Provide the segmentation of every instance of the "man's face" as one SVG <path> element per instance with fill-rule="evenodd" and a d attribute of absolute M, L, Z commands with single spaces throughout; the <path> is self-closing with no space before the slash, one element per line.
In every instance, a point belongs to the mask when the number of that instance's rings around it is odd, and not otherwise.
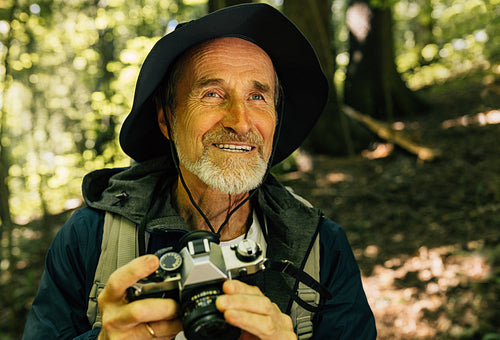
<path fill-rule="evenodd" d="M 275 75 L 272 63 L 268 55 L 258 46 L 245 40 L 237 38 L 220 38 L 205 43 L 188 52 L 184 63 L 181 63 L 180 77 L 177 85 L 176 100 L 177 105 L 173 114 L 173 135 L 181 165 L 200 179 L 207 185 L 225 193 L 238 194 L 246 192 L 258 186 L 267 169 L 267 163 L 271 153 L 276 122 L 275 101 Z"/>

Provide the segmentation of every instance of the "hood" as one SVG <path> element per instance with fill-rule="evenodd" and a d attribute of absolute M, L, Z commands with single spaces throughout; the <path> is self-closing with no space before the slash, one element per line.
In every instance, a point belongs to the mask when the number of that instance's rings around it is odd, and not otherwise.
<path fill-rule="evenodd" d="M 92 172 L 85 176 L 83 180 L 82 191 L 85 202 L 89 207 L 119 214 L 135 223 L 139 224 L 153 203 L 159 208 L 148 222 L 148 227 L 159 224 L 168 225 L 177 228 L 186 229 L 184 221 L 175 211 L 170 203 L 170 189 L 160 195 L 161 202 L 151 202 L 151 197 L 159 180 L 163 183 L 174 182 L 177 178 L 177 173 L 175 169 L 170 167 L 167 157 L 162 157 L 143 162 L 127 168 L 103 169 Z"/>

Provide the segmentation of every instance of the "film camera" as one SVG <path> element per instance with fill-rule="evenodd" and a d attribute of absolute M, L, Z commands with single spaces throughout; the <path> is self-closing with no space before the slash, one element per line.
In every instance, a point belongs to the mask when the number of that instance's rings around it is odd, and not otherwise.
<path fill-rule="evenodd" d="M 184 331 L 186 338 L 190 340 L 208 340 L 212 339 L 231 340 L 239 338 L 241 330 L 227 323 L 222 314 L 215 306 L 215 299 L 222 294 L 222 285 L 225 280 L 256 273 L 266 268 L 267 261 L 263 256 L 260 246 L 252 240 L 244 239 L 239 244 L 232 246 L 220 246 L 218 235 L 207 231 L 194 231 L 187 234 L 180 239 L 176 250 L 171 247 L 158 250 L 155 254 L 160 260 L 159 268 L 151 275 L 128 288 L 127 297 L 129 301 L 153 297 L 172 298 L 178 301 L 180 305 Z"/>

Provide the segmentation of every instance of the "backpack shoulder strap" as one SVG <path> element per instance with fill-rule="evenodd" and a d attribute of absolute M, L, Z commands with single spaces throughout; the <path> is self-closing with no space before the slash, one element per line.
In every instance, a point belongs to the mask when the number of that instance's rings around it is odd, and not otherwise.
<path fill-rule="evenodd" d="M 139 256 L 138 239 L 137 235 L 138 229 L 134 223 L 122 216 L 106 212 L 104 220 L 102 244 L 101 245 L 101 252 L 95 274 L 93 284 L 88 301 L 87 317 L 93 328 L 97 327 L 101 327 L 101 319 L 97 302 L 97 298 L 102 291 L 110 275 L 118 268 L 126 264 L 138 256 Z"/>
<path fill-rule="evenodd" d="M 291 308 L 291 316 L 295 331 L 299 340 L 311 339 L 313 332 L 313 325 L 312 321 L 314 317 L 315 313 L 307 310 L 299 305 L 294 301 Z M 314 242 L 314 244 L 308 256 L 305 266 L 303 270 L 317 281 L 320 281 L 319 273 L 320 271 L 320 250 L 319 233 Z M 297 293 L 298 297 L 310 305 L 315 306 L 319 306 L 320 298 L 320 293 L 308 287 L 300 282 L 298 288 Z"/>
<path fill-rule="evenodd" d="M 298 340 L 304 340 L 312 338 L 313 334 L 313 325 L 312 321 L 314 317 L 315 313 L 307 310 L 299 305 L 295 302 L 293 302 L 290 314 Z M 319 232 L 308 255 L 305 266 L 303 270 L 305 272 L 317 281 L 320 282 L 320 251 Z M 299 298 L 311 305 L 315 306 L 319 306 L 320 300 L 320 293 L 308 287 L 304 283 L 299 283 L 297 294 Z M 291 189 L 287 187 L 289 191 L 294 197 L 296 199 L 308 207 L 312 207 L 311 203 L 302 197 L 294 193 Z"/>

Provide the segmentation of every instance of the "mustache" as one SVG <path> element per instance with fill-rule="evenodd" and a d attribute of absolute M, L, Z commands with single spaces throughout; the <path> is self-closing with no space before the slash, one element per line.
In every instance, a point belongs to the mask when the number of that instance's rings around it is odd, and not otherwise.
<path fill-rule="evenodd" d="M 236 142 L 252 144 L 262 149 L 264 142 L 262 136 L 253 130 L 247 131 L 249 132 L 243 135 L 234 132 L 234 131 L 224 128 L 220 128 L 210 131 L 204 135 L 203 139 L 203 143 L 206 144 L 221 143 Z"/>

